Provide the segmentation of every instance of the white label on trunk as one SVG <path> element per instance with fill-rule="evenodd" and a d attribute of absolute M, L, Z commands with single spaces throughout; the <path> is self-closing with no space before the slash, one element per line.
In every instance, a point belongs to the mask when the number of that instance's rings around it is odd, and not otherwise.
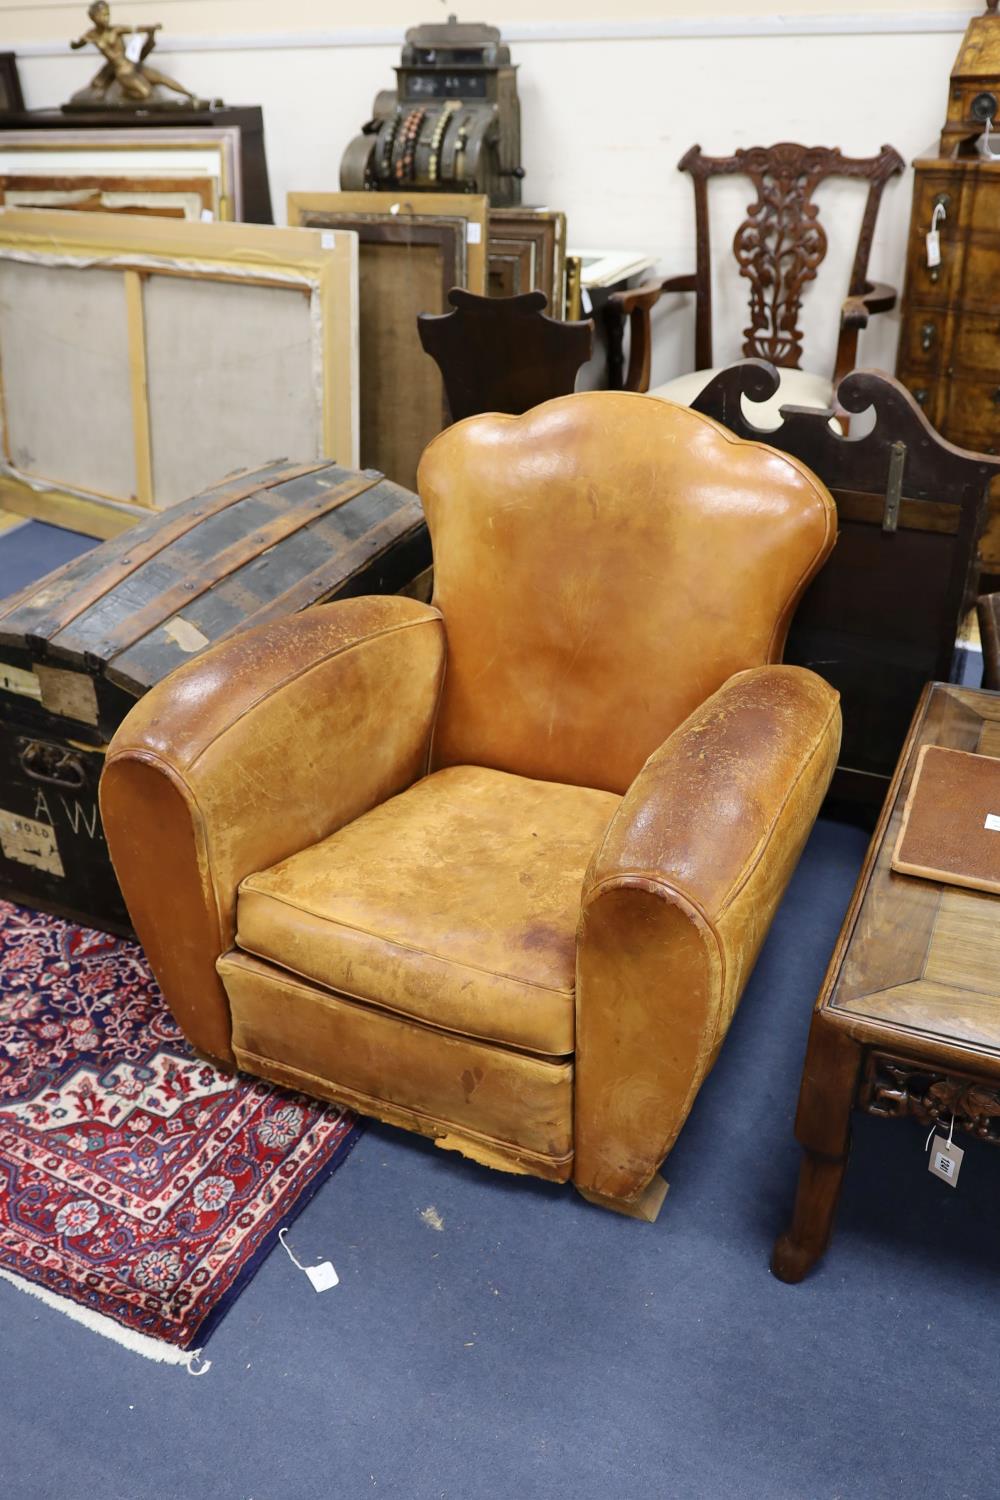
<path fill-rule="evenodd" d="M 209 643 L 209 639 L 194 625 L 180 616 L 176 616 L 163 627 L 166 634 L 184 653 L 193 653 L 204 649 Z"/>
<path fill-rule="evenodd" d="M 985 819 L 984 828 L 989 831 L 1000 831 L 1000 814 L 992 813 L 988 813 Z"/>
<path fill-rule="evenodd" d="M 54 829 L 47 824 L 0 808 L 0 849 L 6 858 L 37 868 L 60 877 L 64 876 L 64 868 L 57 848 Z"/>
<path fill-rule="evenodd" d="M 477 244 L 481 243 L 482 237 L 482 228 L 480 224 L 472 222 L 467 222 L 467 243 L 472 244 Z"/>
<path fill-rule="evenodd" d="M 94 680 L 83 673 L 40 665 L 37 670 L 41 691 L 41 701 L 43 706 L 53 713 L 96 726 L 98 722 L 98 707 Z"/>
<path fill-rule="evenodd" d="M 0 690 L 14 693 L 40 700 L 41 696 L 41 686 L 38 678 L 35 673 L 0 662 Z"/>

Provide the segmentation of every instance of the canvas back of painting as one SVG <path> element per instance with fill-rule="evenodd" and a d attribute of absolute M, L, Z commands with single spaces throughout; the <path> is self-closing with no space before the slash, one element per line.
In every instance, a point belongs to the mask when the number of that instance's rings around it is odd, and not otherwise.
<path fill-rule="evenodd" d="M 0 214 L 0 367 L 3 383 L 0 490 L 4 503 L 23 511 L 48 496 L 103 506 L 125 525 L 149 509 L 163 509 L 216 481 L 227 472 L 290 454 L 357 466 L 359 454 L 357 240 L 351 233 L 323 234 L 250 225 L 178 224 L 159 219 L 4 210 Z"/>

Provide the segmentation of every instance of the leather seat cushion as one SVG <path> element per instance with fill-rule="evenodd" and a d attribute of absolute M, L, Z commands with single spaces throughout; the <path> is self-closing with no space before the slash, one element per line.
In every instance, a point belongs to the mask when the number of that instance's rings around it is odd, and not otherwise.
<path fill-rule="evenodd" d="M 822 409 L 831 407 L 833 403 L 833 383 L 825 377 L 801 370 L 780 368 L 778 372 L 781 381 L 776 396 L 763 403 L 756 403 L 743 399 L 744 415 L 760 431 L 775 430 L 781 426 L 780 408 L 784 405 L 794 405 Z M 688 373 L 675 378 L 651 391 L 651 395 L 688 407 L 721 370 L 708 369 Z"/>
<path fill-rule="evenodd" d="M 583 875 L 621 799 L 613 793 L 527 778 L 473 766 L 454 766 L 427 777 L 319 843 L 242 882 L 237 907 L 237 947 L 336 992 L 453 1032 L 554 1057 L 573 1053 L 576 938 Z"/>

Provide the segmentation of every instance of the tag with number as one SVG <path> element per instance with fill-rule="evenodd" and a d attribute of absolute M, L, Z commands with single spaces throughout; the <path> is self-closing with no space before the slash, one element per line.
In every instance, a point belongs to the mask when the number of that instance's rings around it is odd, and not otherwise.
<path fill-rule="evenodd" d="M 964 1154 L 964 1150 L 941 1136 L 936 1136 L 932 1144 L 928 1170 L 952 1186 L 956 1186 Z"/>
<path fill-rule="evenodd" d="M 926 236 L 926 255 L 928 268 L 934 268 L 940 265 L 941 259 L 940 232 L 936 229 L 928 232 Z"/>
<path fill-rule="evenodd" d="M 325 1261 L 317 1265 L 304 1268 L 307 1276 L 316 1292 L 320 1293 L 337 1285 L 340 1280 L 331 1261 Z"/>
<path fill-rule="evenodd" d="M 137 64 L 141 61 L 142 50 L 145 38 L 143 34 L 139 33 L 135 33 L 127 38 L 125 45 L 126 56 L 132 63 Z"/>

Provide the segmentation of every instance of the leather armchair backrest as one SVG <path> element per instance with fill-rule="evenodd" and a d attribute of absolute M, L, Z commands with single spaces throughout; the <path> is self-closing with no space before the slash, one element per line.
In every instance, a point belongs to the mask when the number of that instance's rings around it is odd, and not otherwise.
<path fill-rule="evenodd" d="M 713 420 L 652 397 L 619 392 L 589 392 L 558 398 L 517 417 L 492 414 L 472 417 L 447 429 L 426 448 L 417 477 L 433 541 L 436 603 L 445 617 L 448 663 L 432 754 L 434 767 L 465 763 L 623 793 L 653 750 L 734 672 L 780 659 L 791 615 L 803 591 L 832 548 L 836 533 L 835 507 L 827 489 L 803 464 L 761 444 L 738 439 Z"/>

